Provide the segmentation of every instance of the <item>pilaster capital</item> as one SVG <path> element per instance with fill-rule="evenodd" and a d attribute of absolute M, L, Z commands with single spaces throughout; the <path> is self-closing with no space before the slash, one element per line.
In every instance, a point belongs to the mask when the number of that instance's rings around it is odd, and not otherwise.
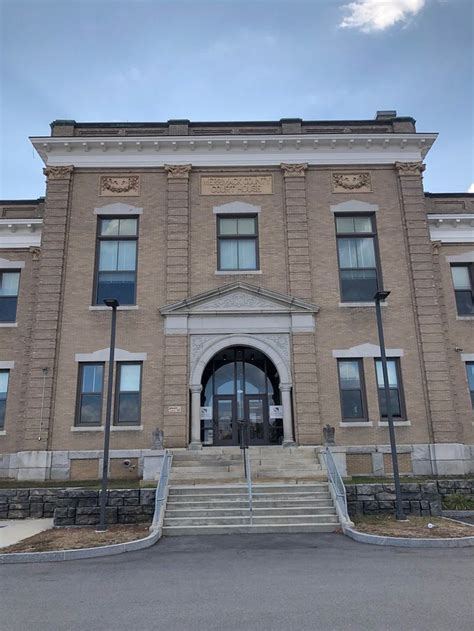
<path fill-rule="evenodd" d="M 43 170 L 44 175 L 48 177 L 49 180 L 54 180 L 69 179 L 71 178 L 74 168 L 71 164 L 71 166 L 55 166 L 45 167 Z"/>
<path fill-rule="evenodd" d="M 168 175 L 168 179 L 188 179 L 192 166 L 191 164 L 179 165 L 173 165 L 165 164 L 164 168 Z"/>
<path fill-rule="evenodd" d="M 305 177 L 305 172 L 308 167 L 308 163 L 293 164 L 285 163 L 281 163 L 280 167 L 283 171 L 283 177 Z"/>
<path fill-rule="evenodd" d="M 280 383 L 279 386 L 280 391 L 283 392 L 290 392 L 292 388 L 292 384 L 290 383 Z"/>
<path fill-rule="evenodd" d="M 425 169 L 425 165 L 421 162 L 395 162 L 395 167 L 398 171 L 399 176 L 421 176 L 421 175 Z"/>
<path fill-rule="evenodd" d="M 200 393 L 202 390 L 202 385 L 200 384 L 193 384 L 189 386 L 192 393 Z"/>

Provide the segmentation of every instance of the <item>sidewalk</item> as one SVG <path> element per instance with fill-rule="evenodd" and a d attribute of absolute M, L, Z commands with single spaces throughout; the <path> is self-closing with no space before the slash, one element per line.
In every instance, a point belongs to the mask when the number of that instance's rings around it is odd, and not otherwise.
<path fill-rule="evenodd" d="M 53 527 L 53 518 L 48 519 L 37 519 L 15 520 L 10 520 L 0 521 L 0 549 L 14 544 L 22 540 Z"/>

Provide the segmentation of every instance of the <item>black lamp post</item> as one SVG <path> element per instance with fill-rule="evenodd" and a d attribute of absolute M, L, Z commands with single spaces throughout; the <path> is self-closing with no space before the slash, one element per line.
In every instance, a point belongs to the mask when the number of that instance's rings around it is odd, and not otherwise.
<path fill-rule="evenodd" d="M 381 290 L 376 293 L 374 297 L 376 309 L 377 324 L 382 368 L 388 425 L 390 439 L 391 453 L 395 486 L 396 502 L 396 520 L 405 520 L 407 516 L 403 513 L 398 463 L 396 447 L 396 440 L 391 406 L 389 380 L 382 319 L 381 306 L 381 301 L 386 299 L 391 292 Z"/>
<path fill-rule="evenodd" d="M 117 308 L 119 304 L 118 300 L 114 299 L 105 299 L 104 303 L 112 309 L 111 336 L 109 358 L 109 362 L 108 383 L 106 409 L 106 418 L 104 436 L 103 464 L 101 488 L 100 503 L 100 519 L 97 531 L 104 531 L 107 529 L 106 520 L 107 485 L 108 481 L 109 457 L 110 429 L 111 421 L 113 386 L 114 359 L 115 353 L 116 323 Z"/>

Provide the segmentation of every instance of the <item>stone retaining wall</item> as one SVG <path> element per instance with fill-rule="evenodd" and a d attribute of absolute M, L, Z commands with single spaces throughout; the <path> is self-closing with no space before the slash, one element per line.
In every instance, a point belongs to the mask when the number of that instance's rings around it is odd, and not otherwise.
<path fill-rule="evenodd" d="M 81 525 L 96 525 L 99 521 L 99 490 L 79 488 L 57 489 L 33 488 L 35 489 L 0 489 L 0 519 L 47 518 L 54 517 L 54 524 L 58 526 Z M 155 503 L 155 489 L 119 489 L 108 491 L 107 504 L 107 524 L 125 524 L 151 521 L 153 516 Z"/>
<path fill-rule="evenodd" d="M 440 515 L 442 508 L 442 500 L 444 496 L 456 493 L 464 494 L 474 498 L 474 479 L 464 480 L 434 480 L 421 483 L 405 483 L 401 484 L 403 508 L 406 514 L 419 515 Z M 349 515 L 362 515 L 388 514 L 395 512 L 395 484 L 368 484 L 346 485 Z"/>

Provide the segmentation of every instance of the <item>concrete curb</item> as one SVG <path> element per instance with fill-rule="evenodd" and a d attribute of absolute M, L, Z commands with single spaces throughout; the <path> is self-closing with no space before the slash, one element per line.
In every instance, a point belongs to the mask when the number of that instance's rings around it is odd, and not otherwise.
<path fill-rule="evenodd" d="M 0 554 L 0 564 L 53 562 L 58 561 L 75 560 L 115 555 L 147 548 L 155 544 L 161 538 L 161 529 L 155 529 L 145 538 L 119 544 L 115 544 L 90 548 L 68 550 L 24 553 L 10 553 Z"/>
<path fill-rule="evenodd" d="M 470 536 L 457 538 L 409 538 L 382 536 L 363 533 L 347 526 L 343 526 L 343 533 L 358 542 L 375 545 L 415 548 L 424 547 L 449 548 L 468 547 L 474 546 L 474 536 Z"/>
<path fill-rule="evenodd" d="M 455 519 L 461 517 L 474 517 L 474 510 L 442 510 L 441 512 L 441 516 L 450 518 Z"/>

